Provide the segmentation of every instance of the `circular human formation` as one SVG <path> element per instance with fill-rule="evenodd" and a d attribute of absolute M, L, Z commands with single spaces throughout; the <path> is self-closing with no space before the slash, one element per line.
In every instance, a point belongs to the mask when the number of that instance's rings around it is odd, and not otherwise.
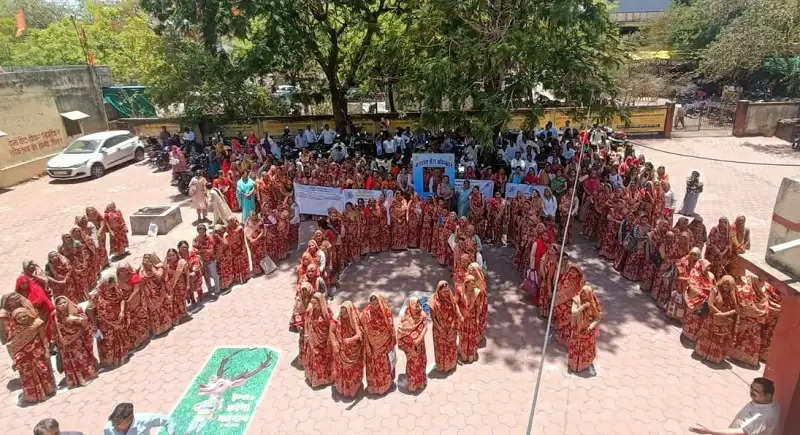
<path fill-rule="evenodd" d="M 485 336 L 488 322 L 487 286 L 483 267 L 479 264 L 481 243 L 473 225 L 465 218 L 459 219 L 442 204 L 440 209 L 434 200 L 427 207 L 416 194 L 404 195 L 398 191 L 389 202 L 384 195 L 360 204 L 347 203 L 342 213 L 332 207 L 327 218 L 318 221 L 318 227 L 300 259 L 294 307 L 289 326 L 299 333 L 299 362 L 311 387 L 333 384 L 337 393 L 344 397 L 354 397 L 363 387 L 365 376 L 367 393 L 379 395 L 388 392 L 395 383 L 395 346 L 406 353 L 407 359 L 406 373 L 408 391 L 417 393 L 427 385 L 427 350 L 425 344 L 429 315 L 432 325 L 436 371 L 447 372 L 454 370 L 459 359 L 465 364 L 477 360 L 478 346 Z M 396 327 L 391 309 L 381 294 L 373 293 L 360 311 L 353 301 L 343 301 L 336 317 L 327 304 L 343 267 L 368 255 L 390 250 L 398 251 L 410 248 L 432 253 L 440 264 L 451 269 L 453 285 L 441 280 L 431 298 L 421 301 L 415 297 L 408 298 L 407 307 Z M 438 215 L 445 219 L 434 219 Z"/>

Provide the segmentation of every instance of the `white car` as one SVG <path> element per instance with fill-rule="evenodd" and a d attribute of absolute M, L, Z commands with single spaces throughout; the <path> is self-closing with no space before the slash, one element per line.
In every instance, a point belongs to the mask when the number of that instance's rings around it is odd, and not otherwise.
<path fill-rule="evenodd" d="M 60 179 L 75 179 L 87 177 L 97 178 L 102 177 L 107 169 L 132 160 L 141 161 L 145 156 L 144 143 L 140 141 L 138 137 L 125 130 L 116 130 L 95 133 L 78 138 L 60 153 L 49 160 L 47 164 L 47 172 L 50 177 Z"/>

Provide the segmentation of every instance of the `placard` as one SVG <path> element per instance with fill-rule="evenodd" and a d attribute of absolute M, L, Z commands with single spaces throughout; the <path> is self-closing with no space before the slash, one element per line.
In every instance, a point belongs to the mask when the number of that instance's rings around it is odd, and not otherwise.
<path fill-rule="evenodd" d="M 483 196 L 485 201 L 487 201 L 493 197 L 494 189 L 494 182 L 491 180 L 485 180 L 469 179 L 470 189 L 477 185 Z M 456 192 L 460 195 L 461 191 L 463 190 L 463 186 L 465 179 L 456 179 L 454 187 Z"/>
<path fill-rule="evenodd" d="M 435 192 L 437 180 L 441 180 L 445 175 L 449 177 L 451 185 L 455 182 L 455 158 L 454 154 L 448 153 L 419 153 L 412 155 L 412 174 L 415 191 L 424 199 L 435 195 Z"/>
<path fill-rule="evenodd" d="M 521 184 L 507 183 L 505 188 L 506 198 L 508 199 L 512 199 L 516 197 L 517 191 L 521 191 L 526 198 L 529 198 L 534 190 L 538 191 L 540 196 L 543 197 L 544 195 L 544 190 L 549 186 L 541 185 L 535 185 Z"/>
<path fill-rule="evenodd" d="M 343 198 L 342 189 L 329 187 L 307 185 L 303 185 L 295 183 L 294 186 L 295 199 L 299 207 L 300 214 L 322 215 L 327 217 L 329 208 L 333 207 L 340 211 L 343 209 L 343 205 L 342 198 Z"/>

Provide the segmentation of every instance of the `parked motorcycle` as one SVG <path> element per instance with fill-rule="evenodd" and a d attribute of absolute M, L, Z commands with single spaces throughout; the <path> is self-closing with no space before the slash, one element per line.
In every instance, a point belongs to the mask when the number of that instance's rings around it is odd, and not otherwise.
<path fill-rule="evenodd" d="M 170 160 L 170 153 L 162 149 L 160 150 L 155 150 L 153 156 L 152 161 L 159 171 L 165 171 L 169 170 L 172 166 Z"/>

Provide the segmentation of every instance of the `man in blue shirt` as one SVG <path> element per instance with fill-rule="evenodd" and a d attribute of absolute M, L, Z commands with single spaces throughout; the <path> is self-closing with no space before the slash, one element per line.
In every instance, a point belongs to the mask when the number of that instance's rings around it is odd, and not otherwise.
<path fill-rule="evenodd" d="M 175 434 L 170 417 L 166 415 L 145 413 L 135 414 L 133 404 L 129 403 L 120 403 L 114 408 L 104 429 L 104 435 L 140 435 L 149 434 L 151 429 L 158 427 L 164 427 L 169 435 Z"/>
<path fill-rule="evenodd" d="M 308 147 L 308 143 L 302 129 L 298 129 L 298 133 L 296 135 L 294 140 L 295 144 L 295 148 L 299 150 L 303 150 L 307 148 Z"/>

